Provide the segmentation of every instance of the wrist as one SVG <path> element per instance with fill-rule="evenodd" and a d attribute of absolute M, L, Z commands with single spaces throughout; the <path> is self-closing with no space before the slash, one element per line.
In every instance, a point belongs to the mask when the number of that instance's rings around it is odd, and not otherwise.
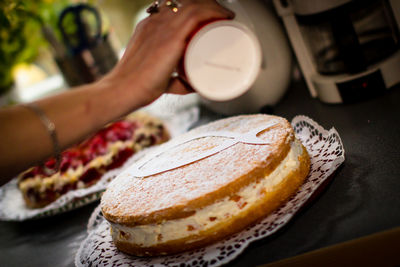
<path fill-rule="evenodd" d="M 161 94 L 156 90 L 151 87 L 151 83 L 149 81 L 148 73 L 138 70 L 129 72 L 122 66 L 117 66 L 109 74 L 98 82 L 102 84 L 99 87 L 103 90 L 109 90 L 113 92 L 116 99 L 119 99 L 121 104 L 122 103 L 126 104 L 127 110 L 132 111 L 136 109 L 140 108 L 149 104 L 159 97 Z"/>
<path fill-rule="evenodd" d="M 134 83 L 135 82 L 128 83 L 121 78 L 117 75 L 110 74 L 98 81 L 93 84 L 94 89 L 99 98 L 102 98 L 104 103 L 104 107 L 107 107 L 113 115 L 114 119 L 125 115 L 147 104 L 146 101 L 141 93 L 138 84 Z M 136 79 L 130 79 L 133 81 Z"/>

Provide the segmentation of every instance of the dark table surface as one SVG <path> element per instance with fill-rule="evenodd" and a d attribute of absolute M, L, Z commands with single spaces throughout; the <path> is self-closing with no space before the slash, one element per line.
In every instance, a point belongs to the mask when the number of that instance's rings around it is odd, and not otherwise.
<path fill-rule="evenodd" d="M 400 226 L 400 141 L 400 88 L 393 88 L 382 97 L 351 105 L 328 105 L 311 98 L 303 82 L 294 82 L 279 105 L 272 110 L 273 114 L 282 116 L 291 120 L 295 115 L 302 114 L 309 116 L 327 129 L 334 127 L 339 133 L 344 144 L 346 160 L 319 196 L 309 204 L 284 227 L 272 236 L 253 243 L 236 259 L 228 266 L 254 266 L 278 260 Z M 22 222 L 0 222 L 0 266 L 73 266 L 75 254 L 81 242 L 86 236 L 86 226 L 91 213 L 98 204 L 97 202 L 84 207 L 49 218 Z M 205 110 L 202 110 L 201 122 L 219 117 Z"/>

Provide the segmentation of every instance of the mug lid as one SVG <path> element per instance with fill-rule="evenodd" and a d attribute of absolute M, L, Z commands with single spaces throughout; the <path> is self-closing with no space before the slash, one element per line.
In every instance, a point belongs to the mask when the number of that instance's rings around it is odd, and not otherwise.
<path fill-rule="evenodd" d="M 223 20 L 210 23 L 199 30 L 190 41 L 186 50 L 184 61 L 184 68 L 186 77 L 193 88 L 202 96 L 210 100 L 219 101 L 227 101 L 235 98 L 243 94 L 252 86 L 258 75 L 261 65 L 262 52 L 258 39 L 252 31 L 244 25 L 238 22 L 229 20 Z"/>

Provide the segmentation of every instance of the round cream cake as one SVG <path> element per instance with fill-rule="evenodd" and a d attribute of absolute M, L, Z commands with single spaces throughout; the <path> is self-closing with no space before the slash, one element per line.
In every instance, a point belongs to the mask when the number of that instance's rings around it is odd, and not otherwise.
<path fill-rule="evenodd" d="M 113 241 L 119 250 L 137 256 L 151 256 L 173 254 L 205 246 L 233 234 L 262 219 L 285 203 L 298 189 L 308 175 L 310 164 L 309 155 L 299 140 L 295 138 L 293 129 L 287 120 L 280 117 L 260 114 L 237 116 L 213 122 L 190 131 L 160 146 L 122 173 L 110 183 L 101 200 L 101 207 L 104 217 L 110 222 Z"/>

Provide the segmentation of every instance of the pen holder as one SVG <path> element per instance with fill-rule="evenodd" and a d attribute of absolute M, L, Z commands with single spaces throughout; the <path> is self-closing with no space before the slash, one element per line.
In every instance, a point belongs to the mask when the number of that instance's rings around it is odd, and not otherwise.
<path fill-rule="evenodd" d="M 93 46 L 83 50 L 78 53 L 68 53 L 61 57 L 55 58 L 57 64 L 67 84 L 71 87 L 77 86 L 95 81 L 102 77 L 114 67 L 118 60 L 115 52 L 111 46 L 106 35 L 98 42 Z"/>

